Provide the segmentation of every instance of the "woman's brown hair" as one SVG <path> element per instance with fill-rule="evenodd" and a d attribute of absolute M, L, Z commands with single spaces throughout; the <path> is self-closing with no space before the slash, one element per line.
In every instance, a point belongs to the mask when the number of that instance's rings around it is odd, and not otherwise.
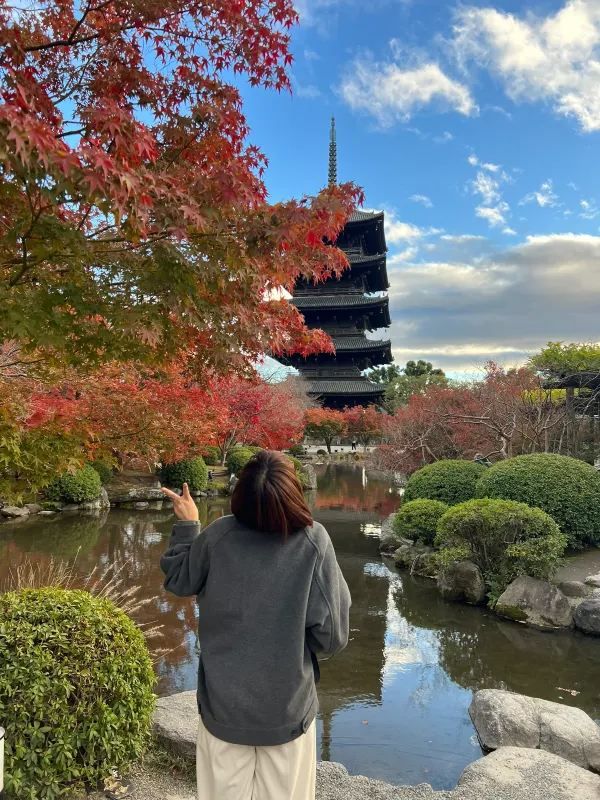
<path fill-rule="evenodd" d="M 280 533 L 285 536 L 313 524 L 313 519 L 304 497 L 301 485 L 296 475 L 293 462 L 283 454 L 275 451 L 264 450 L 256 454 L 243 468 L 231 499 L 231 510 L 235 517 L 245 525 L 255 530 L 276 533 Z"/>

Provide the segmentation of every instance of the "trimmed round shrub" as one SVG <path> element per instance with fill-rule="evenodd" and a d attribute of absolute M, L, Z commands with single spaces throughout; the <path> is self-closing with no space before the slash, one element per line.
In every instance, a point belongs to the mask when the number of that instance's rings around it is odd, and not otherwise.
<path fill-rule="evenodd" d="M 113 768 L 124 769 L 140 756 L 148 737 L 154 704 L 153 690 L 155 679 L 150 656 L 142 633 L 128 617 L 109 600 L 95 597 L 84 591 L 47 588 L 0 594 L 0 707 L 0 718 L 6 730 L 5 755 L 5 785 L 8 796 L 17 800 L 55 800 L 78 786 L 95 787 Z"/>
<path fill-rule="evenodd" d="M 325 449 L 321 448 L 318 448 L 316 452 L 317 455 L 327 455 L 327 451 Z"/>
<path fill-rule="evenodd" d="M 447 504 L 437 500 L 417 499 L 403 504 L 393 517 L 392 524 L 393 531 L 398 537 L 402 537 L 431 546 L 434 542 L 439 520 L 449 508 Z"/>
<path fill-rule="evenodd" d="M 75 504 L 94 501 L 100 496 L 102 486 L 100 475 L 91 465 L 87 465 L 82 468 L 73 472 L 64 473 L 45 489 L 45 495 L 48 500 L 62 503 Z"/>
<path fill-rule="evenodd" d="M 261 448 L 241 447 L 235 447 L 229 451 L 226 460 L 226 466 L 229 472 L 238 475 L 243 468 L 256 452 L 259 452 Z"/>
<path fill-rule="evenodd" d="M 288 451 L 292 456 L 297 457 L 302 457 L 305 453 L 305 449 L 304 445 L 300 444 L 294 444 L 289 447 Z"/>
<path fill-rule="evenodd" d="M 102 485 L 109 483 L 112 478 L 113 474 L 113 467 L 105 462 L 101 461 L 94 461 L 89 464 L 98 474 L 100 478 Z"/>
<path fill-rule="evenodd" d="M 208 446 L 204 448 L 203 456 L 205 463 L 209 466 L 221 466 L 221 461 L 219 448 L 212 446 Z"/>
<path fill-rule="evenodd" d="M 161 483 L 169 487 L 180 488 L 184 483 L 188 483 L 190 491 L 202 491 L 207 488 L 208 478 L 208 469 L 203 458 L 199 456 L 197 457 L 162 465 L 159 475 Z"/>
<path fill-rule="evenodd" d="M 567 543 L 567 538 L 553 519 L 542 510 L 511 500 L 475 499 L 451 507 L 439 520 L 435 544 L 442 549 L 438 555 L 438 561 L 442 567 L 456 560 L 470 560 L 479 565 L 489 590 L 492 603 L 518 575 L 527 575 L 544 580 L 552 576 L 558 567 Z"/>
<path fill-rule="evenodd" d="M 570 548 L 579 549 L 590 544 L 600 545 L 600 476 L 593 466 L 574 458 L 552 454 L 534 454 L 519 456 L 496 463 L 481 476 L 476 488 L 477 496 L 516 500 L 542 509 L 554 519 L 568 538 Z"/>
<path fill-rule="evenodd" d="M 466 501 L 475 497 L 475 486 L 487 468 L 480 463 L 464 460 L 442 460 L 426 466 L 412 474 L 407 483 L 404 495 L 404 501 L 410 501 L 421 498 L 438 500 L 449 505 L 454 505 Z"/>

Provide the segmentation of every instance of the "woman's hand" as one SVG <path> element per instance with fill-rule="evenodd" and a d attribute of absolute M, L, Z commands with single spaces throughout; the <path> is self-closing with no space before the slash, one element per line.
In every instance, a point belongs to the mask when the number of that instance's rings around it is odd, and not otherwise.
<path fill-rule="evenodd" d="M 174 512 L 178 519 L 185 521 L 199 521 L 199 513 L 196 505 L 190 494 L 188 484 L 184 482 L 181 496 L 167 488 L 160 489 L 164 495 L 172 500 Z"/>

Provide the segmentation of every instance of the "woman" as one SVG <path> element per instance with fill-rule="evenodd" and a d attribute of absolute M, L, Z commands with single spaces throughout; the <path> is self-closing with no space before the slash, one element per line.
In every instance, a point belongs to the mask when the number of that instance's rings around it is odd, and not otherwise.
<path fill-rule="evenodd" d="M 218 519 L 199 535 L 198 511 L 185 483 L 181 496 L 164 488 L 180 521 L 175 524 L 169 546 L 160 563 L 166 577 L 165 588 L 179 596 L 198 595 L 200 655 L 197 696 L 200 715 L 197 749 L 198 800 L 315 800 L 317 679 L 319 671 L 316 655 L 333 655 L 344 648 L 348 642 L 350 596 L 326 530 L 312 519 L 291 461 L 280 453 L 264 450 L 253 457 L 240 474 L 231 501 L 232 515 Z"/>

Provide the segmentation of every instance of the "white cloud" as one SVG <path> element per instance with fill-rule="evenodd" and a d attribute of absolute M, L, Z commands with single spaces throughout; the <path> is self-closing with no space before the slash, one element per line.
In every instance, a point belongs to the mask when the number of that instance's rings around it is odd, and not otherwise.
<path fill-rule="evenodd" d="M 600 3 L 596 0 L 569 0 L 558 11 L 545 17 L 535 17 L 529 12 L 521 18 L 513 14 L 492 8 L 463 7 L 457 11 L 452 44 L 457 59 L 464 64 L 471 60 L 481 65 L 500 79 L 508 96 L 515 101 L 529 102 L 542 101 L 549 103 L 557 114 L 575 118 L 584 132 L 600 130 L 600 94 L 598 87 L 600 76 Z"/>
<path fill-rule="evenodd" d="M 390 300 L 393 323 L 391 332 L 396 354 L 419 353 L 446 369 L 472 371 L 490 358 L 509 364 L 521 363 L 548 341 L 588 341 L 597 339 L 597 298 L 600 291 L 600 272 L 596 267 L 600 260 L 600 236 L 563 233 L 543 236 L 530 236 L 525 241 L 502 250 L 476 251 L 471 248 L 472 238 L 466 234 L 462 254 L 457 247 L 452 261 L 431 260 L 426 262 L 399 264 L 391 274 Z"/>
<path fill-rule="evenodd" d="M 516 236 L 517 232 L 512 228 L 510 226 L 506 226 L 502 231 L 503 234 L 511 236 Z"/>
<path fill-rule="evenodd" d="M 304 49 L 304 58 L 308 61 L 313 61 L 320 60 L 320 56 L 316 51 L 309 49 Z"/>
<path fill-rule="evenodd" d="M 468 156 L 467 160 L 470 165 L 477 169 L 475 178 L 468 183 L 468 187 L 473 194 L 478 197 L 479 203 L 475 209 L 476 216 L 487 221 L 490 227 L 496 227 L 505 226 L 505 230 L 511 230 L 507 225 L 507 218 L 510 211 L 509 205 L 502 197 L 502 185 L 511 180 L 499 164 L 482 161 L 473 153 Z"/>
<path fill-rule="evenodd" d="M 352 109 L 365 111 L 373 116 L 382 126 L 389 126 L 398 120 L 406 122 L 419 110 L 434 103 L 445 110 L 451 110 L 466 116 L 476 114 L 477 107 L 467 86 L 447 76 L 436 63 L 424 63 L 406 68 L 395 62 L 378 63 L 369 59 L 356 59 L 340 85 L 341 96 Z"/>
<path fill-rule="evenodd" d="M 475 154 L 471 154 L 468 158 L 468 163 L 472 166 L 479 167 L 490 172 L 495 173 L 499 172 L 501 169 L 501 165 L 489 162 L 481 162 Z"/>
<path fill-rule="evenodd" d="M 421 194 L 412 194 L 409 199 L 413 202 L 420 204 L 427 208 L 432 208 L 433 204 L 431 200 L 428 196 Z"/>
<path fill-rule="evenodd" d="M 579 204 L 581 210 L 579 216 L 585 219 L 589 219 L 590 220 L 596 218 L 600 213 L 600 211 L 597 206 L 594 200 L 581 199 Z"/>
<path fill-rule="evenodd" d="M 506 202 L 502 201 L 493 206 L 477 206 L 475 210 L 476 216 L 487 221 L 491 227 L 496 227 L 506 224 L 506 215 L 509 210 L 509 206 Z"/>
<path fill-rule="evenodd" d="M 471 184 L 473 194 L 479 195 L 485 204 L 491 204 L 500 199 L 499 182 L 495 179 L 480 170 Z"/>
<path fill-rule="evenodd" d="M 395 211 L 387 209 L 385 212 L 385 234 L 387 245 L 407 244 L 413 246 L 419 242 L 423 238 L 441 233 L 441 230 L 433 227 L 426 228 L 422 228 L 414 224 L 406 222 L 397 218 Z"/>
<path fill-rule="evenodd" d="M 553 183 L 551 179 L 548 179 L 542 183 L 539 189 L 526 195 L 519 203 L 521 205 L 532 202 L 536 202 L 541 207 L 552 207 L 557 205 L 558 197 L 554 191 L 553 187 Z"/>
<path fill-rule="evenodd" d="M 464 234 L 458 235 L 444 234 L 440 236 L 440 239 L 454 243 L 462 243 L 476 241 L 485 241 L 486 237 L 479 235 Z"/>
<path fill-rule="evenodd" d="M 295 96 L 305 99 L 314 99 L 320 97 L 322 93 L 318 87 L 314 85 L 303 85 L 296 82 L 293 88 Z"/>

